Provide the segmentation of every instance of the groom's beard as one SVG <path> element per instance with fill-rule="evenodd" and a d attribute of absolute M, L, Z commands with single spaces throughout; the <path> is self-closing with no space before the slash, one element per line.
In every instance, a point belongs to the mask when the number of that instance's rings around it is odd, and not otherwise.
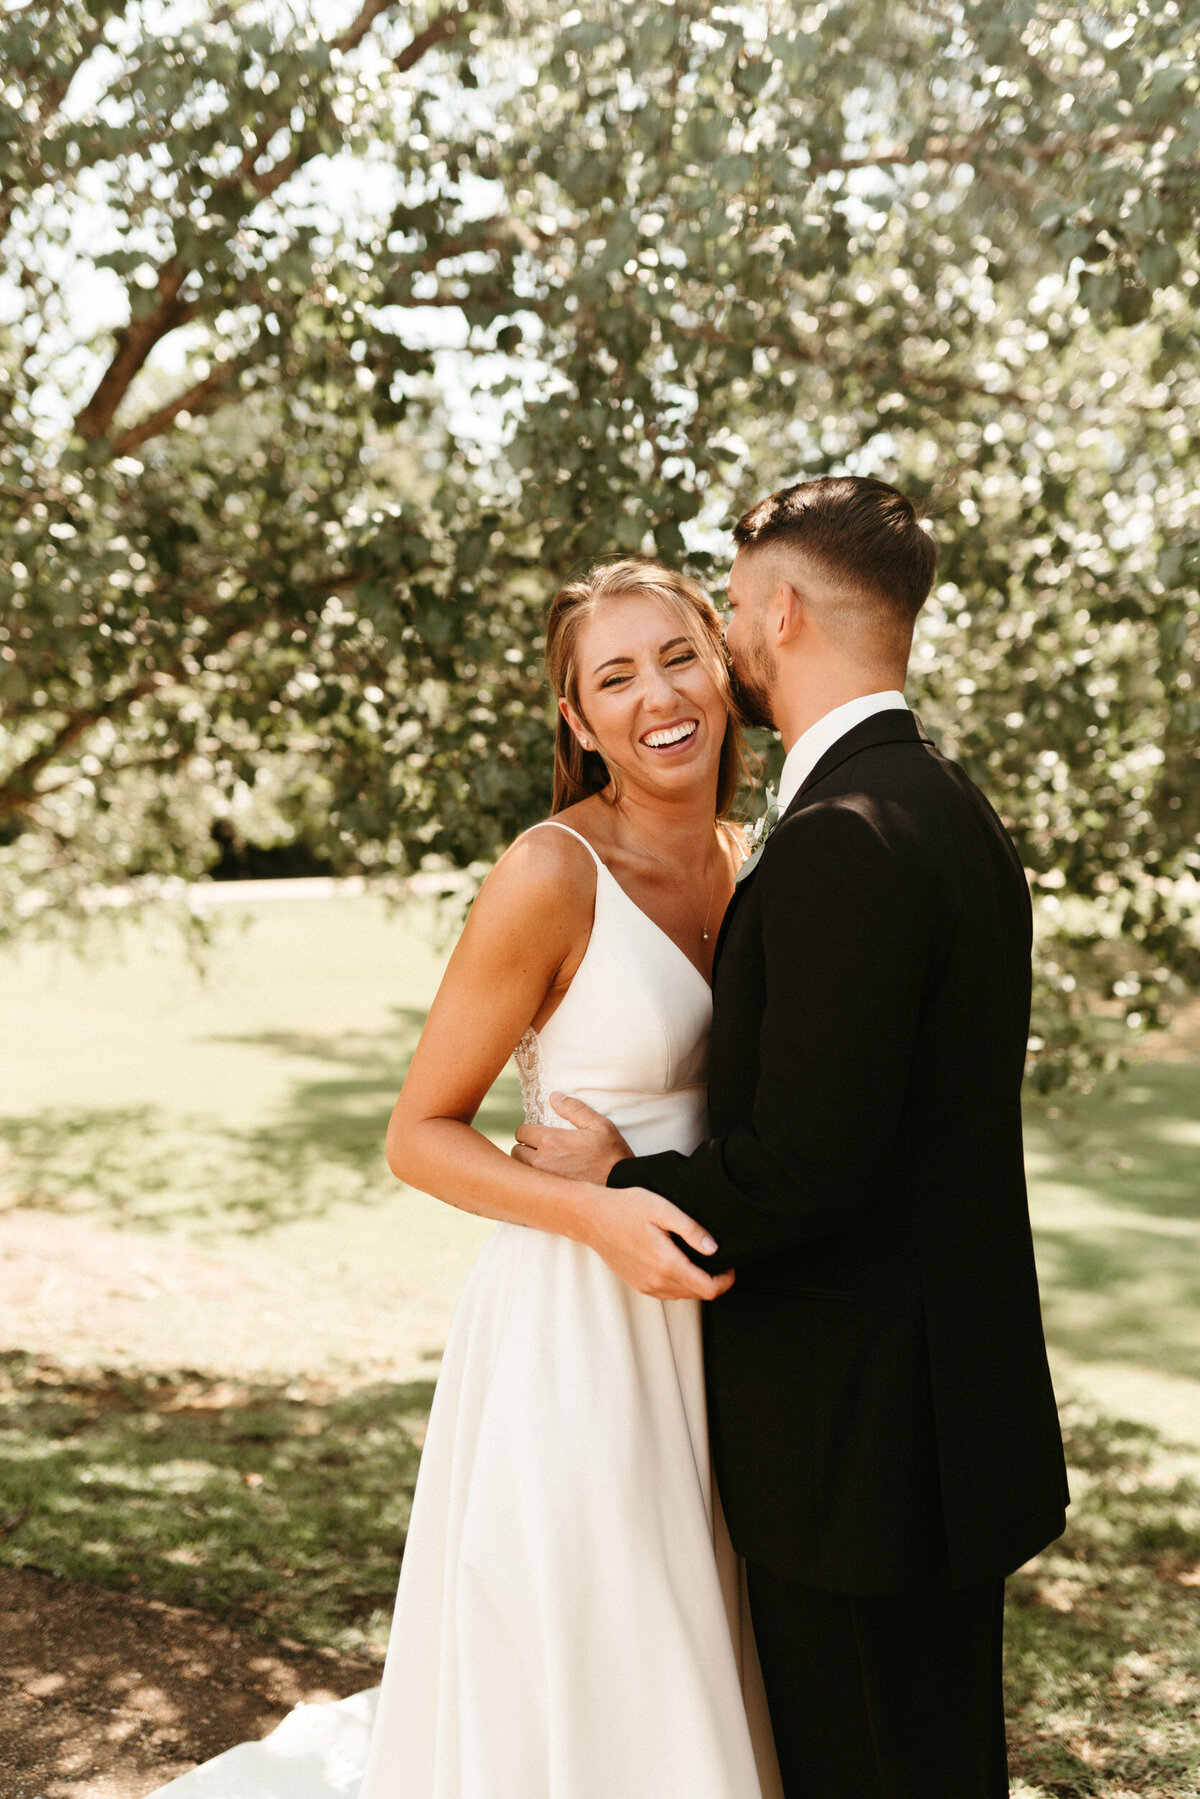
<path fill-rule="evenodd" d="M 742 658 L 730 652 L 731 675 L 730 682 L 733 699 L 743 722 L 752 727 L 775 728 L 771 694 L 776 684 L 777 670 L 775 659 L 769 650 L 762 632 L 757 630 L 752 638 L 748 653 Z"/>

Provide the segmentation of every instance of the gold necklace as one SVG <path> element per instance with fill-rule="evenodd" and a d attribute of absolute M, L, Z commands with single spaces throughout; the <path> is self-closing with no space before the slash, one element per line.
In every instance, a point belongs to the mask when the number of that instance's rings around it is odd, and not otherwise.
<path fill-rule="evenodd" d="M 702 941 L 707 942 L 709 938 L 708 924 L 710 919 L 717 875 L 719 868 L 719 855 L 714 860 L 714 867 L 706 911 L 703 920 L 691 903 L 686 891 L 682 889 L 684 898 L 701 932 Z M 626 818 L 626 828 L 638 848 L 661 868 L 673 884 L 676 878 L 674 871 L 646 846 L 635 831 L 630 827 Z"/>

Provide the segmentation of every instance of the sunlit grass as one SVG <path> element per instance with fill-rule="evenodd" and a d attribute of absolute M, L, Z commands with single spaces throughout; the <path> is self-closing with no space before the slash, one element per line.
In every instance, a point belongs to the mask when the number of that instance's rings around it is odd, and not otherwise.
<path fill-rule="evenodd" d="M 268 1635 L 379 1655 L 384 1645 L 433 1383 L 381 1384 L 345 1394 L 293 1385 L 247 1385 L 195 1376 L 80 1375 L 13 1354 L 0 1359 L 0 1558 L 194 1607 L 245 1623 Z"/>
<path fill-rule="evenodd" d="M 1200 1587 L 1200 1487 L 1172 1470 L 1170 1453 L 1154 1433 L 1131 1424 L 1099 1421 L 1068 1408 L 1065 1421 L 1074 1499 L 1067 1534 L 1010 1583 L 1007 1622 L 1007 1675 L 1013 1761 L 1020 1774 L 1046 1794 L 1113 1799 L 1134 1793 L 1160 1799 L 1189 1799 L 1200 1791 L 1200 1632 L 1196 1628 Z"/>
<path fill-rule="evenodd" d="M 1048 1108 L 1035 1103 L 1027 1107 L 1027 1156 L 1047 1337 L 1066 1379 L 1086 1388 L 1106 1410 L 1124 1410 L 1135 1390 L 1148 1408 L 1144 1415 L 1200 1447 L 1200 1171 L 1194 1140 L 1200 1124 L 1200 1060 L 1143 1061 L 1086 1098 Z"/>

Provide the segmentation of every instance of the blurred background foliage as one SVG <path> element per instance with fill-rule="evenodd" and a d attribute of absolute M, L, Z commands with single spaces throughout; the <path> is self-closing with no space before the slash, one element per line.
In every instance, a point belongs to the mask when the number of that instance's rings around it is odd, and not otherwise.
<path fill-rule="evenodd" d="M 939 581 L 920 628 L 911 697 L 1004 814 L 1031 872 L 1039 919 L 1037 1079 L 1046 1088 L 1081 1074 L 1160 1013 L 1173 987 L 1200 974 L 1194 919 L 1200 861 L 1197 229 L 1200 201 L 1197 0 L 1098 0 L 1084 13 L 1056 0 L 728 4 L 590 0 L 570 11 L 535 0 L 418 6 L 369 0 L 25 0 L 0 18 L 0 899 L 8 931 L 76 921 L 116 882 L 152 895 L 172 878 L 246 865 L 247 847 L 290 846 L 291 866 L 381 872 L 482 864 L 549 804 L 549 739 L 537 644 L 545 604 L 559 578 L 591 556 L 643 550 L 687 565 L 720 592 L 731 517 L 773 485 L 837 470 L 883 475 L 922 500 L 943 550 Z"/>

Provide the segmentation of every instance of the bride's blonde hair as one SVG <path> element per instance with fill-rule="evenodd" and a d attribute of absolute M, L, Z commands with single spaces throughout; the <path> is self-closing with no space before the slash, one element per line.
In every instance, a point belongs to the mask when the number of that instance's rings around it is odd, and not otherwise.
<path fill-rule="evenodd" d="M 699 585 L 680 573 L 650 561 L 629 558 L 595 565 L 581 578 L 565 583 L 550 605 L 546 628 L 545 653 L 547 672 L 557 698 L 565 698 L 580 718 L 577 647 L 580 631 L 606 600 L 642 596 L 659 602 L 675 615 L 726 704 L 729 715 L 719 761 L 717 791 L 717 817 L 729 816 L 745 759 L 742 731 L 731 697 L 726 646 L 720 617 Z M 585 751 L 560 712 L 556 727 L 552 812 L 556 813 L 617 781 L 598 751 Z"/>

